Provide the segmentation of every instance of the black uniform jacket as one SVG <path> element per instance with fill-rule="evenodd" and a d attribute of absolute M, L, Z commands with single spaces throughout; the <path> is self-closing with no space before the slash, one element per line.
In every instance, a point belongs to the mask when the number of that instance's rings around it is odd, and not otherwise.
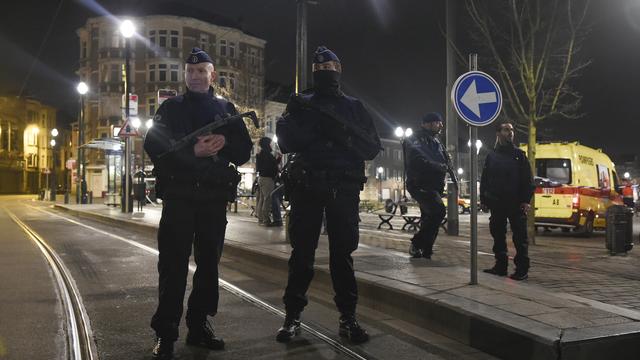
<path fill-rule="evenodd" d="M 442 144 L 434 135 L 431 131 L 424 129 L 420 129 L 411 137 L 406 140 L 404 144 L 405 148 L 407 179 L 407 187 L 430 191 L 435 191 L 442 192 L 444 188 L 448 160 L 448 156 Z"/>
<path fill-rule="evenodd" d="M 531 169 L 527 158 L 525 152 L 519 149 L 512 144 L 505 145 L 497 145 L 494 151 L 490 152 L 485 161 L 481 177 L 480 192 L 481 203 L 491 208 L 495 208 L 499 207 L 504 208 L 515 207 L 523 203 L 529 203 L 534 192 L 535 186 L 533 181 Z"/>
<path fill-rule="evenodd" d="M 256 156 L 256 170 L 261 177 L 277 178 L 278 170 L 278 161 L 269 150 L 262 149 Z"/>
<path fill-rule="evenodd" d="M 154 118 L 154 125 L 147 133 L 144 145 L 146 151 L 152 159 L 157 175 L 157 181 L 166 197 L 187 197 L 196 194 L 205 194 L 228 187 L 230 178 L 237 176 L 235 169 L 229 167 L 229 163 L 240 166 L 249 160 L 253 144 L 245 125 L 241 120 L 217 129 L 213 132 L 225 136 L 225 145 L 218 153 L 218 161 L 210 157 L 200 158 L 195 156 L 193 144 L 161 158 L 158 157 L 167 150 L 171 139 L 178 140 L 193 131 L 213 121 L 216 115 L 238 114 L 233 104 L 225 100 L 215 98 L 211 87 L 208 93 L 200 93 L 189 91 L 182 95 L 167 100 L 159 107 Z"/>
<path fill-rule="evenodd" d="M 306 91 L 304 98 L 317 105 L 335 112 L 375 138 L 375 144 L 366 145 L 359 143 L 350 132 L 336 122 L 329 119 L 311 110 L 298 108 L 294 102 L 290 101 L 283 117 L 278 120 L 276 130 L 279 145 L 283 153 L 296 153 L 298 160 L 313 169 L 322 170 L 350 171 L 364 176 L 364 160 L 372 160 L 375 156 L 365 159 L 353 149 L 357 146 L 377 147 L 372 151 L 376 154 L 380 147 L 380 141 L 371 116 L 359 100 L 345 95 L 335 96 L 318 94 L 311 91 Z"/>

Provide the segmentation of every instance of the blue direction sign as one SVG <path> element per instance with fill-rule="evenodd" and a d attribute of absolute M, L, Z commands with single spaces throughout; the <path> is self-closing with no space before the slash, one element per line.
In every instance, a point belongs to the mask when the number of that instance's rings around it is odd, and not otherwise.
<path fill-rule="evenodd" d="M 502 97 L 500 89 L 496 81 L 486 73 L 478 71 L 470 71 L 459 77 L 454 84 L 451 94 L 452 101 L 459 116 L 465 121 L 471 125 L 476 126 L 484 126 L 493 122 L 498 116 L 502 107 Z"/>

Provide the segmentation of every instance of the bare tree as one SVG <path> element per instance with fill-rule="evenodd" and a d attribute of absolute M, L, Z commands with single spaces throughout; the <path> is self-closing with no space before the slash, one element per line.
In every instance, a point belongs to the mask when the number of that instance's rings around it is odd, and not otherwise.
<path fill-rule="evenodd" d="M 466 0 L 466 8 L 475 27 L 470 34 L 484 49 L 492 60 L 490 66 L 498 74 L 505 100 L 504 115 L 515 123 L 517 129 L 528 134 L 528 156 L 531 167 L 535 169 L 536 140 L 538 123 L 543 120 L 556 119 L 577 119 L 580 115 L 581 95 L 571 87 L 571 80 L 580 75 L 582 70 L 590 64 L 590 60 L 581 60 L 577 56 L 589 27 L 585 21 L 591 0 Z M 531 240 L 535 245 L 534 215 L 531 211 L 528 221 L 528 230 Z"/>

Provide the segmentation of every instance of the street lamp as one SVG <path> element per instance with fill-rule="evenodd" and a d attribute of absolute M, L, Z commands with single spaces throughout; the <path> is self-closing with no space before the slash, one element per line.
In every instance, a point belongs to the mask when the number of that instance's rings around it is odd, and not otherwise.
<path fill-rule="evenodd" d="M 85 176 L 84 149 L 82 146 L 84 143 L 84 99 L 89 90 L 88 84 L 81 82 L 77 86 L 77 91 L 80 95 L 80 118 L 79 123 L 78 146 L 78 172 L 75 176 L 79 176 L 79 180 L 76 185 L 76 203 L 81 204 L 87 204 L 87 198 Z"/>
<path fill-rule="evenodd" d="M 376 169 L 377 173 L 376 176 L 378 180 L 378 184 L 379 190 L 378 194 L 379 196 L 379 201 L 382 201 L 382 175 L 384 171 L 384 170 L 382 166 L 380 166 Z"/>
<path fill-rule="evenodd" d="M 51 173 L 51 184 L 50 200 L 54 202 L 56 201 L 57 177 L 56 171 L 57 159 L 56 153 L 57 155 L 56 146 L 56 138 L 59 132 L 56 128 L 53 128 L 50 133 L 52 137 L 50 143 L 52 150 L 52 161 L 53 161 Z"/>
<path fill-rule="evenodd" d="M 479 139 L 477 139 L 475 145 L 477 153 L 478 155 L 480 150 L 483 145 L 482 141 Z M 471 140 L 468 140 L 467 145 L 469 147 L 471 147 Z"/>
<path fill-rule="evenodd" d="M 394 132 L 397 137 L 401 138 L 402 153 L 403 167 L 402 175 L 403 191 L 403 198 L 406 198 L 406 154 L 405 139 L 413 134 L 412 128 L 403 129 L 402 127 L 397 127 Z"/>
<path fill-rule="evenodd" d="M 624 178 L 628 180 L 630 178 L 630 174 L 629 172 L 625 172 L 623 176 L 624 176 Z"/>
<path fill-rule="evenodd" d="M 135 26 L 131 20 L 123 20 L 120 25 L 120 32 L 124 38 L 125 48 L 125 122 L 129 120 L 130 92 L 130 70 L 129 66 L 130 52 L 130 43 L 129 39 L 135 34 Z M 125 162 L 124 160 L 125 169 L 124 194 L 122 204 L 122 212 L 129 213 L 133 211 L 131 192 L 132 188 L 131 179 L 131 162 L 132 140 L 130 136 L 127 136 L 125 142 Z"/>

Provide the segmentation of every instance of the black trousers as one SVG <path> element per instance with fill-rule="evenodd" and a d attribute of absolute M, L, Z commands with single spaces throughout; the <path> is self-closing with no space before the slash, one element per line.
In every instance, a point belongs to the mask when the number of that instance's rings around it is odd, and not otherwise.
<path fill-rule="evenodd" d="M 159 281 L 159 303 L 150 325 L 159 337 L 174 340 L 178 338 L 178 329 L 183 311 L 183 302 L 186 288 L 189 262 L 192 246 L 194 250 L 194 257 L 197 268 L 193 277 L 193 287 L 189 297 L 186 319 L 189 328 L 201 326 L 207 315 L 214 316 L 217 312 L 219 296 L 218 291 L 218 264 L 222 251 L 226 226 L 226 200 L 200 200 L 170 199 L 164 201 L 158 234 L 159 259 L 158 263 Z"/>
<path fill-rule="evenodd" d="M 436 240 L 440 226 L 446 214 L 446 208 L 443 203 L 440 192 L 433 190 L 414 190 L 410 192 L 413 198 L 418 202 L 421 212 L 421 226 L 419 231 L 413 236 L 412 241 L 414 247 L 422 249 L 425 255 L 431 255 L 433 252 L 433 246 Z"/>
<path fill-rule="evenodd" d="M 508 266 L 508 253 L 506 240 L 507 224 L 508 219 L 513 235 L 513 241 L 516 251 L 516 255 L 513 260 L 516 266 L 516 271 L 522 273 L 527 273 L 529 268 L 527 225 L 527 217 L 518 205 L 508 207 L 499 207 L 491 208 L 490 225 L 490 232 L 494 240 L 493 250 L 496 261 L 496 267 L 506 270 Z"/>
<path fill-rule="evenodd" d="M 357 287 L 351 254 L 357 249 L 359 240 L 358 220 L 359 202 L 359 189 L 339 190 L 335 191 L 325 188 L 315 188 L 305 187 L 292 191 L 291 198 L 291 208 L 289 225 L 288 229 L 292 247 L 292 252 L 288 263 L 289 267 L 288 282 L 283 299 L 287 313 L 292 314 L 300 313 L 308 303 L 306 294 L 314 274 L 313 266 L 323 218 L 323 212 L 326 213 L 326 228 L 329 238 L 330 266 L 333 288 L 335 293 L 334 302 L 342 315 L 354 315 L 357 302 Z"/>

